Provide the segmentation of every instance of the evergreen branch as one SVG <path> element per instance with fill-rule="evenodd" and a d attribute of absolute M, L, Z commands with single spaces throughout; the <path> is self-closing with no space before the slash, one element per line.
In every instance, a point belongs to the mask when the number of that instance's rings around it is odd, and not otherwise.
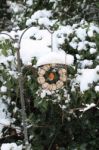
<path fill-rule="evenodd" d="M 16 134 L 14 135 L 10 135 L 0 138 L 0 143 L 8 143 L 10 139 L 11 140 L 15 140 L 15 142 L 18 140 L 23 140 L 24 136 L 23 138 L 23 135 L 20 135 Z"/>
<path fill-rule="evenodd" d="M 62 126 L 62 124 L 57 130 L 56 135 L 55 133 L 54 137 L 51 142 L 49 146 L 48 150 L 51 150 L 53 144 L 56 139 L 57 136 Z"/>
<path fill-rule="evenodd" d="M 17 127 L 11 125 L 7 125 L 2 123 L 0 123 L 2 125 L 5 127 L 15 129 L 20 131 L 22 130 Z"/>
<path fill-rule="evenodd" d="M 49 128 L 53 126 L 49 125 L 39 125 L 31 124 L 31 126 L 33 126 L 35 128 Z"/>
<path fill-rule="evenodd" d="M 83 112 L 85 112 L 90 109 L 95 107 L 96 108 L 98 109 L 97 106 L 99 102 L 98 103 L 94 105 L 89 107 L 88 109 L 87 106 L 82 108 L 74 108 L 69 110 L 69 113 L 72 113 L 77 110 Z"/>
<path fill-rule="evenodd" d="M 99 100 L 98 100 L 96 105 L 98 105 L 99 104 Z"/>
<path fill-rule="evenodd" d="M 51 150 L 53 144 L 57 136 L 57 132 L 51 142 L 49 147 L 48 150 Z"/>

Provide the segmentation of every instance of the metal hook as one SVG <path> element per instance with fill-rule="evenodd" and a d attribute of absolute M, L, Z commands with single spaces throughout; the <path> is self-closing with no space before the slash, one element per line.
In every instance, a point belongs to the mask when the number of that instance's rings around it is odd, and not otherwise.
<path fill-rule="evenodd" d="M 48 27 L 44 26 L 48 31 L 51 35 L 51 50 L 53 53 L 53 35 L 54 31 L 50 30 Z M 18 42 L 19 49 L 20 49 L 20 45 L 21 45 L 22 38 L 26 31 L 33 27 L 34 26 L 29 26 L 31 27 L 26 28 L 21 35 L 21 36 Z M 15 43 L 15 39 L 12 38 L 9 34 L 1 32 L 0 34 L 3 34 L 9 36 L 11 40 L 13 40 Z"/>
<path fill-rule="evenodd" d="M 9 37 L 11 37 L 9 38 L 13 41 L 15 40 L 12 38 L 13 37 L 8 34 L 3 32 L 0 33 L 0 34 L 7 35 Z"/>

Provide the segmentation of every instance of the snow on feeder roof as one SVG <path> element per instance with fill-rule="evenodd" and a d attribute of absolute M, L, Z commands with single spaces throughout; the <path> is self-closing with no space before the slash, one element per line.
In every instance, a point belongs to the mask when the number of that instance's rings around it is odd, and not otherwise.
<path fill-rule="evenodd" d="M 60 50 L 62 51 L 54 51 L 49 53 L 38 59 L 36 66 L 38 67 L 43 65 L 50 64 L 59 64 L 68 65 L 72 65 L 74 61 L 74 57 L 72 55 L 68 54 L 67 55 L 64 51 Z"/>

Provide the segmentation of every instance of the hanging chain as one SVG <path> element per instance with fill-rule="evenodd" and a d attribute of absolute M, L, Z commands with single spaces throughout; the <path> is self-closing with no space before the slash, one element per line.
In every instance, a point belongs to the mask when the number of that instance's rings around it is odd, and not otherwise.
<path fill-rule="evenodd" d="M 51 52 L 53 52 L 53 33 L 55 32 L 51 32 Z"/>
<path fill-rule="evenodd" d="M 48 27 L 44 26 L 48 31 L 51 35 L 51 51 L 52 53 L 54 49 L 53 48 L 53 37 L 54 31 L 50 30 Z"/>

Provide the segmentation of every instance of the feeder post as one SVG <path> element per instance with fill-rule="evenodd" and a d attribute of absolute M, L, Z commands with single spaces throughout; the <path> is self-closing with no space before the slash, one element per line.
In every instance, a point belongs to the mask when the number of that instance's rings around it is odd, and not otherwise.
<path fill-rule="evenodd" d="M 22 68 L 22 64 L 20 56 L 20 40 L 18 36 L 16 34 L 15 41 L 16 46 L 15 49 L 16 47 L 17 57 L 17 61 L 18 75 L 19 86 L 20 92 L 21 107 L 22 122 L 24 135 L 25 146 L 25 150 L 30 150 L 30 145 L 28 141 L 28 136 L 27 125 L 27 121 L 26 110 L 25 105 L 24 92 L 23 77 L 22 73 L 22 69 L 20 68 Z"/>
<path fill-rule="evenodd" d="M 12 35 L 10 35 L 6 33 L 1 32 L 0 34 L 2 35 L 6 35 L 7 36 L 12 40 L 15 45 L 14 48 L 16 49 L 17 57 L 17 61 L 18 75 L 19 87 L 20 93 L 21 107 L 22 122 L 24 135 L 25 146 L 25 150 L 30 150 L 31 148 L 31 147 L 28 141 L 28 137 L 27 126 L 27 119 L 25 107 L 24 91 L 23 80 L 23 79 L 21 67 L 21 63 L 20 52 L 20 40 L 16 34 L 16 36 L 14 40 L 11 36 Z"/>

